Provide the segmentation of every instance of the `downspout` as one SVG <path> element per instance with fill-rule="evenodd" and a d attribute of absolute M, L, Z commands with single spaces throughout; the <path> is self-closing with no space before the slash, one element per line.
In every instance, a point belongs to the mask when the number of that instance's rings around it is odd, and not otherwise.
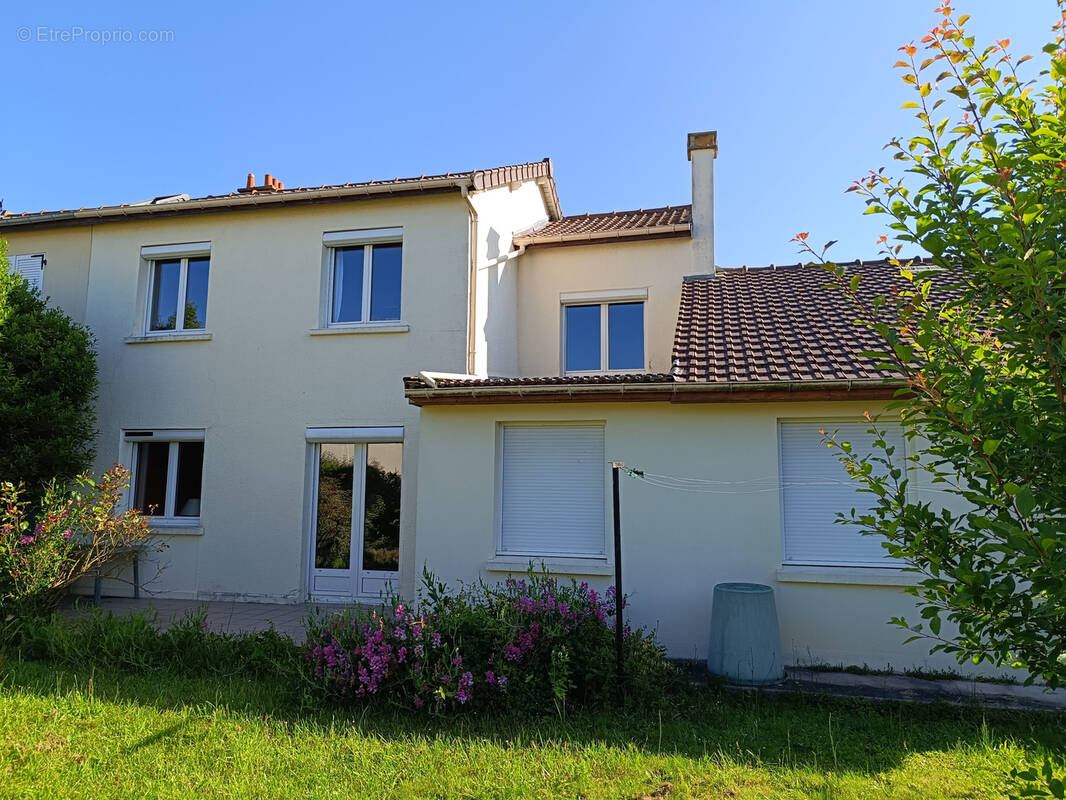
<path fill-rule="evenodd" d="M 474 374 L 475 368 L 475 343 L 477 270 L 478 214 L 470 198 L 468 186 L 461 186 L 461 194 L 468 207 L 470 216 L 469 237 L 469 258 L 468 297 L 467 342 L 466 370 L 467 374 Z"/>

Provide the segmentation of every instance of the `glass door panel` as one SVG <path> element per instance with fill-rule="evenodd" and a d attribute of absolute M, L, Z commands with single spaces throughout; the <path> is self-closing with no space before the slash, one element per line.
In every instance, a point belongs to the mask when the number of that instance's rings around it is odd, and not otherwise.
<path fill-rule="evenodd" d="M 348 601 L 357 598 L 377 598 L 390 589 L 396 590 L 399 566 L 401 489 L 403 443 L 321 443 L 317 448 L 312 531 L 311 595 L 324 600 Z"/>
<path fill-rule="evenodd" d="M 349 570 L 351 566 L 353 501 L 353 481 L 355 470 L 356 444 L 322 444 L 319 449 L 317 510 L 315 532 L 315 569 Z"/>
<path fill-rule="evenodd" d="M 399 568 L 400 506 L 402 473 L 402 455 L 403 445 L 399 443 L 372 443 L 367 445 L 364 520 L 362 550 L 362 570 L 374 572 L 397 572 Z"/>

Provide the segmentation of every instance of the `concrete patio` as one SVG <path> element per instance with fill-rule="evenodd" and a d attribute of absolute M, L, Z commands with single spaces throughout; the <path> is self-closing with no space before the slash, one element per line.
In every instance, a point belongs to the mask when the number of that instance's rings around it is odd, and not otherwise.
<path fill-rule="evenodd" d="M 94 607 L 91 597 L 79 597 L 63 610 L 65 614 L 72 617 L 88 612 L 95 608 L 121 617 L 151 611 L 157 615 L 157 625 L 164 627 L 192 613 L 206 608 L 206 620 L 210 630 L 221 633 L 259 632 L 272 628 L 302 644 L 304 637 L 304 622 L 313 608 L 304 604 L 280 604 L 227 601 L 182 600 L 158 598 L 104 598 Z M 340 611 L 344 606 L 331 604 L 318 607 L 320 611 Z"/>

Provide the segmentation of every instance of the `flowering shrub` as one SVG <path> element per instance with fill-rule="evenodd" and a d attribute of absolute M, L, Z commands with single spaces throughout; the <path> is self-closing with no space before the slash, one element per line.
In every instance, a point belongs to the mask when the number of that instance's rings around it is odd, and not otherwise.
<path fill-rule="evenodd" d="M 614 623 L 616 606 L 613 588 L 601 595 L 586 583 L 561 584 L 556 578 L 532 575 L 492 586 L 482 583 L 451 593 L 426 572 L 417 609 L 392 601 L 374 610 L 351 610 L 310 623 L 304 654 L 306 676 L 316 696 L 337 703 L 382 700 L 409 707 L 440 712 L 469 708 L 555 709 L 562 714 L 567 707 L 597 705 L 613 698 L 616 689 Z M 661 690 L 664 678 L 672 672 L 650 634 L 624 628 L 624 650 L 629 695 Z"/>
<path fill-rule="evenodd" d="M 36 615 L 52 607 L 67 588 L 81 577 L 100 568 L 114 567 L 116 554 L 133 546 L 158 550 L 157 541 L 152 537 L 145 518 L 138 510 L 119 510 L 123 490 L 129 486 L 129 472 L 117 464 L 97 481 L 88 475 L 81 475 L 72 488 L 61 489 L 54 483 L 48 488 L 32 516 L 24 487 L 6 483 L 0 484 L 0 608 L 17 618 Z"/>

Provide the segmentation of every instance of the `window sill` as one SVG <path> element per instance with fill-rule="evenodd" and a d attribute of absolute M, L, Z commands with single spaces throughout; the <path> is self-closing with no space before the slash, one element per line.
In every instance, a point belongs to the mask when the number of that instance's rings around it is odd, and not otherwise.
<path fill-rule="evenodd" d="M 786 565 L 777 570 L 776 577 L 779 583 L 807 583 L 905 587 L 918 585 L 923 579 L 922 574 L 892 568 L 823 567 L 809 566 L 790 566 Z"/>
<path fill-rule="evenodd" d="M 605 576 L 613 574 L 613 566 L 603 559 L 552 557 L 525 557 L 499 556 L 485 562 L 484 567 L 487 572 L 514 573 L 526 573 L 532 564 L 534 573 L 543 575 L 545 571 L 559 575 L 576 575 Z"/>
<path fill-rule="evenodd" d="M 183 536 L 202 536 L 204 532 L 202 525 L 197 521 L 193 523 L 186 523 L 178 521 L 166 520 L 155 520 L 148 518 L 149 526 L 154 534 L 170 536 L 174 535 Z"/>
<path fill-rule="evenodd" d="M 406 333 L 411 328 L 408 324 L 400 322 L 383 322 L 379 323 L 365 323 L 346 325 L 339 325 L 330 327 L 311 329 L 309 332 L 311 336 L 350 335 L 359 334 Z"/>
<path fill-rule="evenodd" d="M 173 342 L 206 341 L 212 340 L 213 334 L 209 332 L 201 331 L 197 332 L 178 332 L 162 334 L 126 337 L 123 341 L 127 344 L 139 344 Z"/>

